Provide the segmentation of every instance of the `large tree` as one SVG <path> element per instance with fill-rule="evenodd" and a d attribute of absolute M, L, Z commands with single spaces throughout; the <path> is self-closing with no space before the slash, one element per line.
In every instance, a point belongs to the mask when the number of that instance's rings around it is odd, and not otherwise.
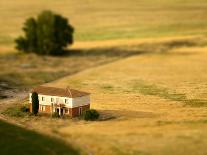
<path fill-rule="evenodd" d="M 61 16 L 50 11 L 44 11 L 35 19 L 36 18 L 31 18 L 27 19 L 24 25 L 23 30 L 25 34 L 24 38 L 21 36 L 16 39 L 16 48 L 21 51 L 28 52 L 34 52 L 38 54 L 49 55 L 58 55 L 63 54 L 64 50 L 67 46 L 68 44 L 72 44 L 73 42 L 73 34 L 74 30 L 72 26 L 69 23 L 67 19 Z"/>
<path fill-rule="evenodd" d="M 39 103 L 38 94 L 35 92 L 33 92 L 32 95 L 32 112 L 35 116 L 38 112 L 39 108 Z"/>

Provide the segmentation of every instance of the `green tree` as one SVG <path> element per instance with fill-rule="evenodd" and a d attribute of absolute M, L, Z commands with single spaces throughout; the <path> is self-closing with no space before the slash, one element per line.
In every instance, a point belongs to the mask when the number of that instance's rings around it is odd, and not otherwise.
<path fill-rule="evenodd" d="M 47 55 L 58 55 L 63 54 L 64 50 L 67 46 L 69 43 L 69 45 L 73 43 L 73 34 L 74 30 L 72 26 L 69 23 L 67 19 L 61 16 L 50 11 L 44 11 L 39 15 L 38 15 L 37 19 L 33 18 L 31 18 L 27 19 L 24 25 L 23 30 L 25 34 L 25 36 L 24 37 L 20 36 L 15 40 L 17 49 L 24 52 L 34 52 L 38 54 Z"/>
<path fill-rule="evenodd" d="M 39 103 L 38 94 L 35 92 L 33 92 L 32 95 L 32 112 L 35 116 L 38 112 L 39 108 Z"/>

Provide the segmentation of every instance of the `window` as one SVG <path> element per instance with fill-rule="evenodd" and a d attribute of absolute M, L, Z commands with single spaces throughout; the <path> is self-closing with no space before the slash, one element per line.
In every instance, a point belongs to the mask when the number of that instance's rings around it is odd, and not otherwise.
<path fill-rule="evenodd" d="M 65 109 L 65 113 L 68 114 L 69 114 L 69 109 Z"/>
<path fill-rule="evenodd" d="M 82 107 L 79 107 L 79 115 L 82 115 L 83 110 Z"/>
<path fill-rule="evenodd" d="M 51 98 L 51 102 L 54 102 L 54 98 Z"/>
<path fill-rule="evenodd" d="M 31 93 L 29 97 L 30 103 L 32 102 L 32 98 Z"/>
<path fill-rule="evenodd" d="M 42 106 L 42 111 L 45 111 L 45 106 Z"/>
<path fill-rule="evenodd" d="M 45 97 L 42 97 L 42 101 L 45 101 Z"/>
<path fill-rule="evenodd" d="M 39 107 L 40 112 L 41 111 L 45 111 L 46 110 L 45 106 L 41 105 Z"/>
<path fill-rule="evenodd" d="M 68 99 L 65 99 L 65 103 L 69 102 L 68 101 Z"/>

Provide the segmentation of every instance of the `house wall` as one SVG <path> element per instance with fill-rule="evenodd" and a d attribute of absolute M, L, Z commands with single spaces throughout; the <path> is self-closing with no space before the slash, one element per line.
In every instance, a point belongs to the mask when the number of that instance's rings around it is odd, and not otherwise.
<path fill-rule="evenodd" d="M 80 111 L 80 107 L 82 107 L 82 111 L 85 111 L 86 109 L 90 109 L 90 97 L 89 95 L 81 97 L 73 98 L 61 97 L 57 96 L 53 96 L 38 94 L 39 102 L 39 112 L 44 113 L 51 113 L 52 109 L 51 105 L 52 103 L 56 103 L 65 104 L 65 109 L 69 109 L 68 110 L 69 113 L 65 113 L 65 115 L 70 115 L 72 117 L 79 116 Z M 31 96 L 32 94 L 30 92 L 29 96 L 30 106 L 30 112 L 32 112 L 32 101 Z M 51 103 L 51 98 L 54 98 L 54 101 L 52 102 Z M 42 97 L 44 97 L 44 101 L 42 101 Z M 67 99 L 67 103 L 65 103 L 65 99 Z"/>
<path fill-rule="evenodd" d="M 32 114 L 32 103 L 30 101 L 29 106 L 29 110 Z"/>
<path fill-rule="evenodd" d="M 57 96 L 53 96 L 38 94 L 39 102 L 40 105 L 51 105 L 51 103 L 58 103 L 63 104 L 64 104 L 68 107 L 72 107 L 72 98 L 64 97 Z M 30 103 L 32 102 L 31 95 L 32 95 L 30 92 L 29 99 Z M 44 99 L 46 100 L 42 101 L 42 97 L 46 98 Z M 51 100 L 52 97 L 54 100 L 53 102 Z M 67 101 L 65 104 L 65 98 Z"/>
<path fill-rule="evenodd" d="M 39 105 L 39 112 L 47 113 L 51 113 L 51 106 L 49 105 Z M 29 103 L 29 111 L 32 112 L 32 103 Z"/>
<path fill-rule="evenodd" d="M 72 100 L 72 108 L 73 108 L 86 105 L 90 104 L 90 96 L 88 95 L 86 96 L 85 96 L 74 98 Z"/>
<path fill-rule="evenodd" d="M 62 97 L 58 96 L 53 96 L 38 94 L 39 102 L 40 105 L 51 105 L 51 103 L 55 103 L 66 104 L 64 105 L 69 108 L 73 108 L 81 106 L 90 104 L 90 97 L 89 95 L 75 98 Z M 29 97 L 30 104 L 32 102 L 31 95 L 32 95 L 30 92 Z M 55 99 L 53 100 L 55 101 L 51 102 L 51 98 Z M 43 101 L 42 102 L 42 98 L 43 96 L 45 100 Z M 68 101 L 65 103 L 65 98 Z"/>
<path fill-rule="evenodd" d="M 39 105 L 39 112 L 47 113 L 51 113 L 51 109 L 52 110 L 50 105 Z"/>
<path fill-rule="evenodd" d="M 68 110 L 66 111 L 65 111 L 64 115 L 69 115 L 67 116 L 75 117 L 80 115 L 80 108 L 82 108 L 82 112 L 84 112 L 86 110 L 90 109 L 90 104 L 86 105 L 84 105 L 79 107 L 71 108 L 64 108 Z M 51 106 L 49 105 L 44 105 L 45 109 L 46 110 L 42 110 L 41 106 L 40 108 L 39 106 L 39 113 L 51 113 Z M 29 106 L 30 108 L 30 112 L 32 112 L 32 105 L 30 102 Z"/>
<path fill-rule="evenodd" d="M 80 112 L 80 108 L 82 107 L 82 112 L 84 112 L 86 110 L 90 109 L 90 104 L 86 105 L 84 105 L 79 107 L 71 108 L 69 109 L 70 113 L 69 111 L 71 117 L 74 117 L 79 116 Z"/>

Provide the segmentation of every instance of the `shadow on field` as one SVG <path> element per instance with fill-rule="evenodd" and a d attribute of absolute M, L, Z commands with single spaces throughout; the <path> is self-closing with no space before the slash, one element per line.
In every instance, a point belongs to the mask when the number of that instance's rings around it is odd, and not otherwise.
<path fill-rule="evenodd" d="M 1 129 L 0 127 L 1 138 L 0 143 L 1 149 L 0 153 L 3 154 L 7 155 L 12 154 L 20 154 L 24 155 L 28 154 L 32 155 L 41 154 L 47 155 L 52 154 L 61 154 L 80 155 L 80 151 L 71 144 L 68 144 L 62 140 L 58 138 L 53 137 L 44 135 L 38 133 L 12 124 L 2 121 L 0 121 L 0 123 Z"/>
<path fill-rule="evenodd" d="M 151 112 L 140 111 L 126 110 L 101 110 L 99 111 L 100 115 L 100 121 L 106 121 L 116 119 L 127 119 L 127 117 L 140 118 L 153 118 L 158 116 L 158 114 Z"/>
<path fill-rule="evenodd" d="M 92 56 L 96 56 L 113 57 L 126 57 L 134 55 L 144 54 L 148 51 L 133 49 L 127 49 L 116 47 L 112 48 L 103 48 L 86 49 L 85 50 L 79 49 L 68 50 L 65 55 L 62 56 L 76 56 L 83 57 Z"/>
<path fill-rule="evenodd" d="M 194 54 L 196 53 L 182 52 L 171 52 L 172 49 L 184 47 L 195 47 L 207 45 L 207 41 L 204 39 L 194 39 L 183 39 L 166 41 L 153 43 L 144 43 L 131 46 L 123 45 L 118 46 L 114 47 L 96 48 L 86 49 L 67 49 L 64 55 L 58 56 L 43 56 L 37 55 L 30 53 L 26 54 L 18 53 L 7 54 L 3 56 L 0 56 L 1 71 L 0 76 L 0 98 L 6 98 L 4 91 L 14 87 L 19 88 L 29 88 L 32 86 L 37 85 L 55 80 L 64 76 L 73 74 L 98 65 L 102 65 L 110 62 L 120 60 L 120 59 L 136 55 L 151 54 L 169 54 L 169 56 L 172 54 L 181 55 Z"/>
<path fill-rule="evenodd" d="M 179 40 L 175 40 L 167 41 L 156 43 L 145 43 L 141 44 L 138 46 L 136 46 L 136 49 L 138 49 L 144 52 L 145 53 L 150 53 L 155 54 L 159 53 L 164 54 L 173 54 L 184 55 L 195 54 L 191 52 L 183 52 L 175 53 L 171 52 L 173 49 L 187 47 L 198 47 L 206 45 L 206 41 L 200 42 L 198 40 L 192 39 L 181 39 Z"/>
<path fill-rule="evenodd" d="M 156 53 L 160 52 L 161 53 L 167 53 L 171 50 L 175 48 L 185 47 L 189 47 L 196 46 L 196 43 L 192 41 L 182 40 L 180 41 L 172 41 L 161 43 L 150 43 L 140 44 L 139 46 L 131 47 L 124 47 L 120 46 L 120 47 L 107 48 L 103 48 L 85 49 L 86 50 L 78 49 L 68 50 L 64 56 L 87 56 L 100 56 L 113 57 L 115 56 L 126 57 L 134 55 Z"/>
<path fill-rule="evenodd" d="M 42 56 L 30 53 L 26 54 L 22 53 L 17 53 L 9 54 L 0 57 L 0 64 L 2 64 L 1 69 L 4 69 L 0 74 L 0 99 L 3 99 L 9 97 L 11 93 L 9 90 L 12 89 L 27 89 L 32 87 L 38 85 L 56 80 L 65 76 L 71 75 L 89 68 L 96 66 L 101 65 L 127 57 L 144 53 L 143 51 L 135 50 L 127 50 L 113 47 L 115 48 L 87 49 L 82 49 L 68 50 L 65 55 L 57 56 Z"/>
<path fill-rule="evenodd" d="M 194 38 L 192 39 L 182 39 L 167 41 L 159 42 L 152 43 L 154 42 L 148 43 L 141 43 L 143 44 L 138 43 L 137 45 L 127 46 L 122 45 L 114 47 L 102 48 L 83 49 L 79 49 L 67 50 L 65 55 L 62 56 L 72 56 L 70 55 L 77 56 L 105 56 L 110 57 L 117 56 L 124 57 L 141 54 L 165 53 L 170 53 L 173 49 L 185 47 L 198 47 L 205 46 L 207 45 L 207 41 L 204 39 L 198 38 Z M 184 55 L 193 54 L 195 53 L 189 52 L 180 52 L 175 54 Z"/>

